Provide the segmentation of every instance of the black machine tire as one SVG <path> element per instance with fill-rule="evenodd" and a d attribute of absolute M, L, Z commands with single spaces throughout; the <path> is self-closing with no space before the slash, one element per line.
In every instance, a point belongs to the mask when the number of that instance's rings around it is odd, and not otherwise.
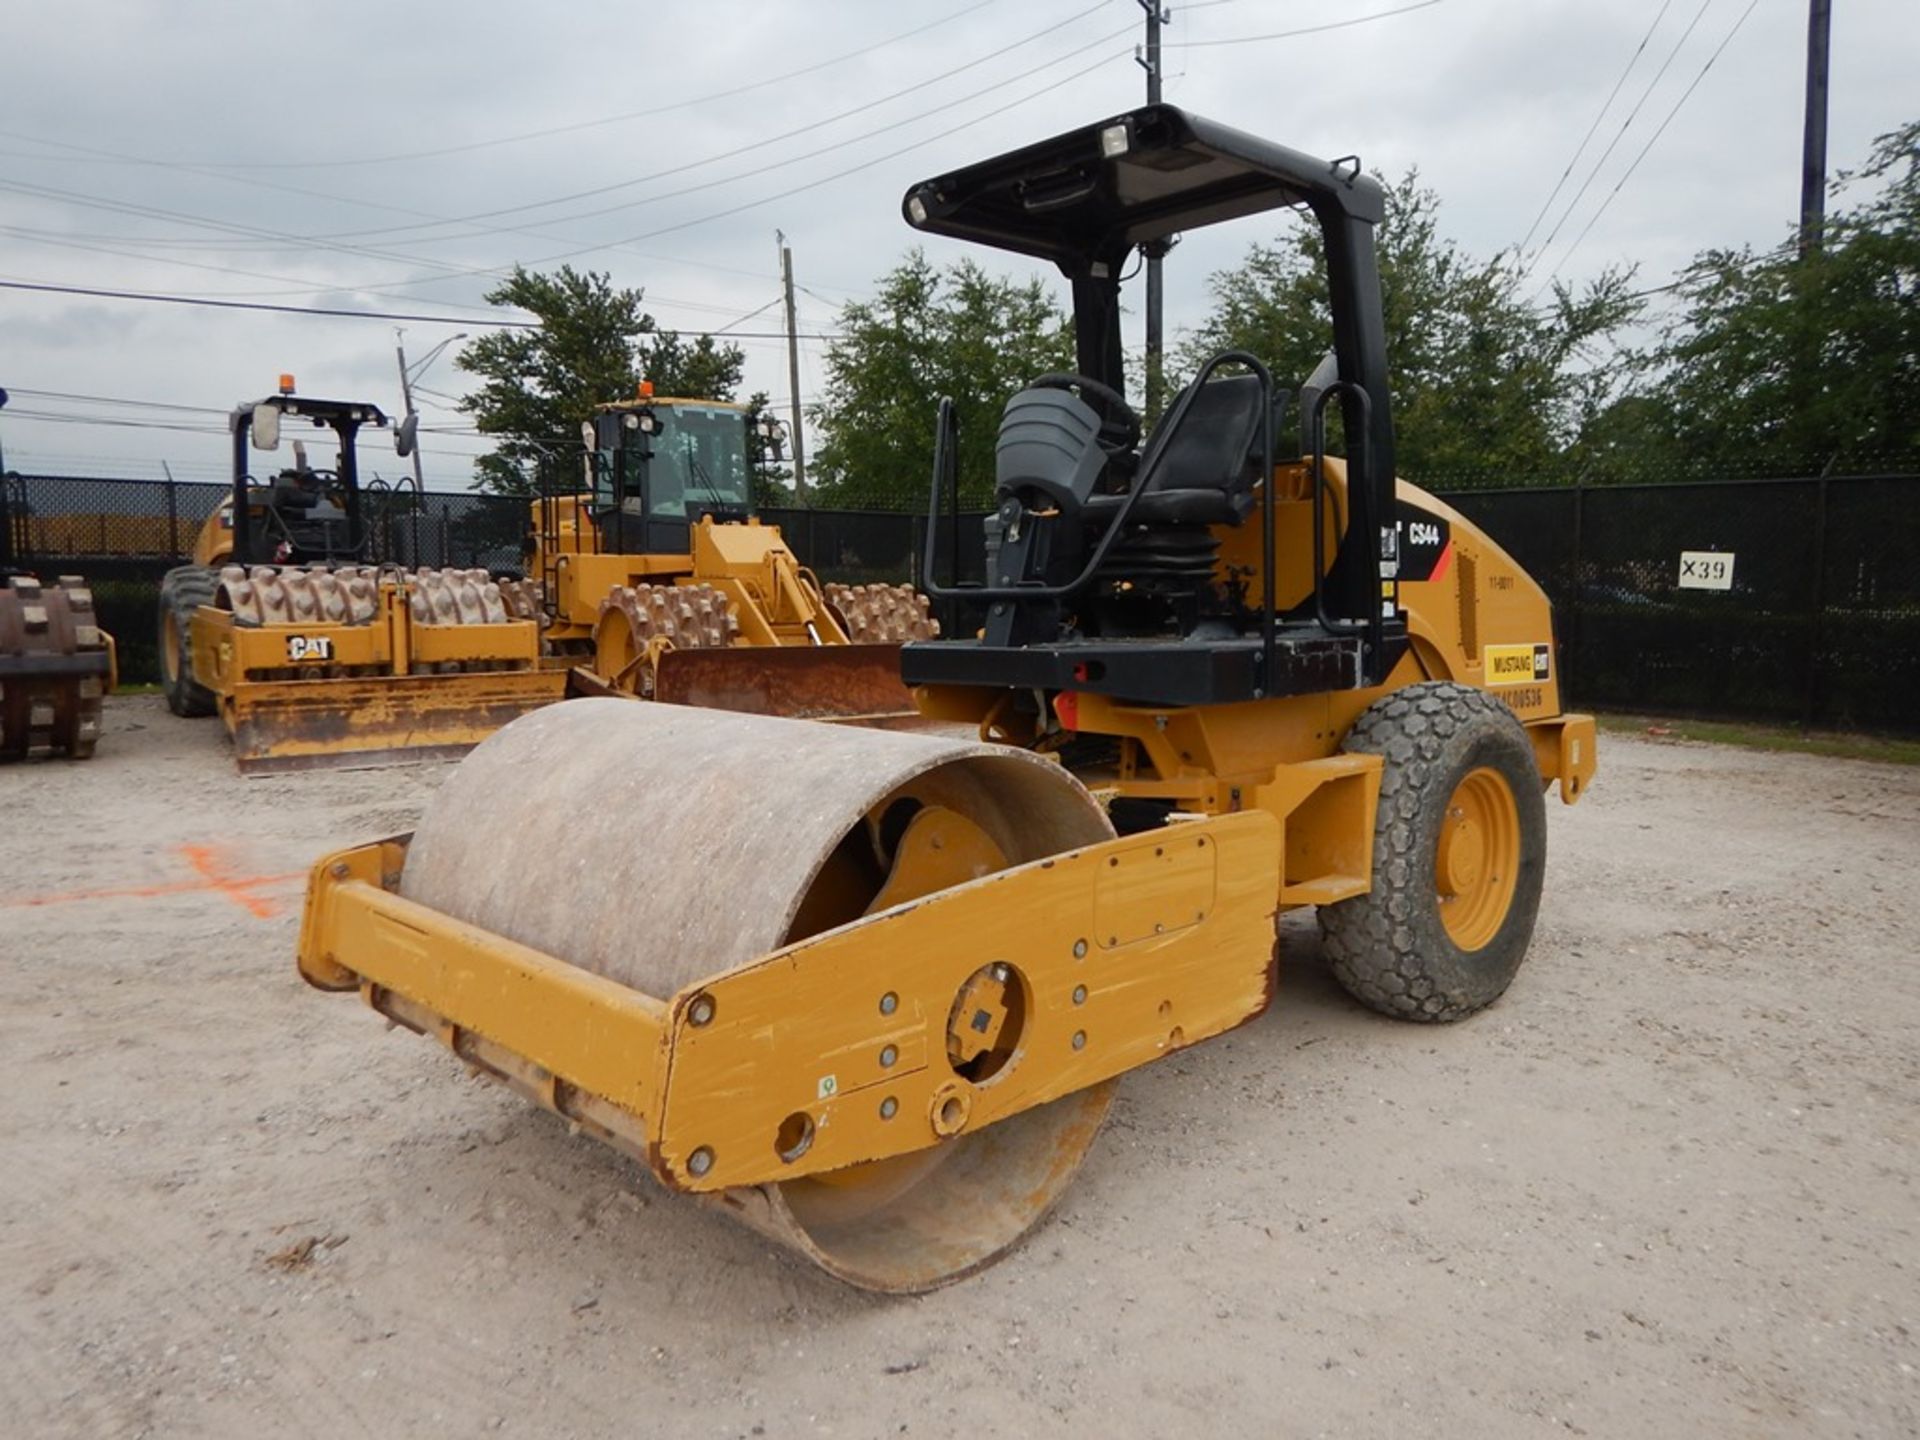
<path fill-rule="evenodd" d="M 216 696 L 194 680 L 191 667 L 190 622 L 198 606 L 213 603 L 218 584 L 216 571 L 202 566 L 182 566 L 166 573 L 160 587 L 157 641 L 162 669 L 163 687 L 170 711 L 181 717 L 203 717 L 216 713 Z"/>
<path fill-rule="evenodd" d="M 1343 750 L 1384 756 L 1373 851 L 1373 880 L 1370 892 L 1318 910 L 1326 952 L 1336 978 L 1359 1002 L 1393 1017 L 1430 1023 L 1458 1020 L 1489 1006 L 1505 992 L 1525 957 L 1538 913 L 1546 849 L 1544 792 L 1530 740 L 1510 709 L 1483 691 L 1446 681 L 1409 686 L 1378 701 L 1359 717 L 1342 744 Z M 1483 901 L 1485 941 L 1462 949 L 1443 914 L 1441 857 L 1448 825 L 1461 825 L 1456 799 L 1470 787 L 1473 795 L 1489 797 L 1500 818 L 1489 830 L 1508 827 L 1513 861 L 1510 893 Z"/>

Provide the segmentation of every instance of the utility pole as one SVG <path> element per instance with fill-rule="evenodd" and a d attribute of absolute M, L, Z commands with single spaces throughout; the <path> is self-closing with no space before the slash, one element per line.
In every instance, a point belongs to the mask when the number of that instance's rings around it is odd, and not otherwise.
<path fill-rule="evenodd" d="M 803 506 L 807 503 L 800 381 L 799 353 L 791 251 L 781 231 L 775 231 L 780 249 L 785 317 L 788 343 L 788 360 L 790 391 L 791 439 L 796 503 Z"/>
<path fill-rule="evenodd" d="M 1822 241 L 1826 179 L 1829 49 L 1831 0 L 1810 0 L 1809 13 L 1801 191 L 1799 249 L 1803 258 L 1819 250 Z"/>
<path fill-rule="evenodd" d="M 457 333 L 431 348 L 423 358 L 413 366 L 409 368 L 403 346 L 404 329 L 396 327 L 396 354 L 404 405 L 403 422 L 412 418 L 415 428 L 410 452 L 417 495 L 424 493 L 421 453 L 417 437 L 418 419 L 412 391 L 412 374 L 425 372 L 433 362 L 448 346 L 468 337 L 466 332 Z"/>
<path fill-rule="evenodd" d="M 415 412 L 410 379 L 403 344 L 404 330 L 396 328 L 396 354 L 405 415 L 412 416 Z M 411 460 L 415 483 L 415 495 L 424 494 L 424 483 L 421 456 L 417 441 L 412 450 Z"/>
<path fill-rule="evenodd" d="M 1162 261 L 1169 248 L 1168 242 L 1162 238 L 1143 246 L 1146 286 L 1145 315 L 1145 369 L 1144 384 L 1146 413 L 1150 420 L 1159 416 L 1163 394 L 1163 338 Z M 1146 15 L 1146 33 L 1144 53 L 1135 55 L 1146 73 L 1146 96 L 1148 104 L 1159 104 L 1162 94 L 1161 28 L 1170 18 L 1170 11 L 1158 0 L 1138 0 Z"/>

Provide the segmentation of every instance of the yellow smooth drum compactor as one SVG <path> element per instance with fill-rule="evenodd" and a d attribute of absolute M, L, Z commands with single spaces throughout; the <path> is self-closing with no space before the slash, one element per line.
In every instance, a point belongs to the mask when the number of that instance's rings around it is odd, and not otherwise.
<path fill-rule="evenodd" d="M 923 715 L 977 736 L 960 740 L 600 699 L 555 706 L 508 726 L 454 770 L 413 834 L 327 856 L 310 885 L 298 965 L 316 987 L 359 991 L 370 1005 L 641 1160 L 666 1187 L 707 1199 L 854 1284 L 891 1292 L 930 1288 L 990 1263 L 1035 1224 L 1077 1169 L 1124 1072 L 1255 1017 L 1274 995 L 1277 913 L 1316 906 L 1335 973 L 1364 1004 L 1409 1020 L 1452 1021 L 1496 1000 L 1525 956 L 1541 894 L 1547 787 L 1575 801 L 1595 771 L 1592 719 L 1563 712 L 1548 601 L 1508 555 L 1455 512 L 1396 479 L 1374 239 L 1382 193 L 1350 160 L 1330 164 L 1164 106 L 1151 106 L 921 184 L 905 198 L 913 226 L 1055 261 L 1072 281 L 1080 374 L 1043 377 L 1008 403 L 997 440 L 997 498 L 978 636 L 906 645 L 900 663 Z M 1305 206 L 1325 236 L 1334 324 L 1330 362 L 1286 398 L 1253 355 L 1214 356 L 1146 437 L 1122 396 L 1118 278 L 1135 249 L 1198 226 L 1285 206 Z M 959 436 L 943 405 L 927 555 L 934 556 Z M 1324 454 L 1330 407 L 1342 420 L 1345 461 Z"/>

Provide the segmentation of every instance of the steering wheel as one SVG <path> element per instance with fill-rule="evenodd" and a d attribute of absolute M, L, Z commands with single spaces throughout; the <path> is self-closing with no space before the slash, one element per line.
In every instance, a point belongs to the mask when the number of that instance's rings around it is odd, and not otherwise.
<path fill-rule="evenodd" d="M 313 469 L 304 473 L 310 487 L 329 503 L 344 512 L 348 509 L 348 493 L 336 470 Z"/>
<path fill-rule="evenodd" d="M 1110 453 L 1131 451 L 1138 445 L 1141 434 L 1141 420 L 1123 395 L 1111 387 L 1086 375 L 1059 372 L 1041 375 L 1030 382 L 1029 388 L 1057 389 L 1075 393 L 1094 410 L 1100 422 L 1099 443 Z"/>

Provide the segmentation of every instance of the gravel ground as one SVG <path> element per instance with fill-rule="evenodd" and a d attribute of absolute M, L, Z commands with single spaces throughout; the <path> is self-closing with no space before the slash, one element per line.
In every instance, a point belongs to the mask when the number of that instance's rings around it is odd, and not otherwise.
<path fill-rule="evenodd" d="M 1128 1078 L 1106 1132 L 1058 1212 L 1012 1259 L 932 1297 L 889 1301 L 852 1292 L 655 1185 L 637 1169 L 341 998 L 307 990 L 291 965 L 303 870 L 322 848 L 408 829 L 443 766 L 240 780 L 216 723 L 176 721 L 152 698 L 114 699 L 97 760 L 0 770 L 0 1041 L 9 1091 L 0 1136 L 0 1431 L 25 1436 L 769 1435 L 1039 1435 L 1910 1436 L 1920 1432 L 1920 1046 L 1919 770 L 1629 738 L 1605 739 L 1598 783 L 1578 808 L 1553 805 L 1547 894 L 1531 960 L 1502 1004 L 1458 1027 L 1412 1028 L 1361 1011 L 1328 978 L 1310 917 L 1287 920 L 1278 1003 L 1262 1020 Z"/>

